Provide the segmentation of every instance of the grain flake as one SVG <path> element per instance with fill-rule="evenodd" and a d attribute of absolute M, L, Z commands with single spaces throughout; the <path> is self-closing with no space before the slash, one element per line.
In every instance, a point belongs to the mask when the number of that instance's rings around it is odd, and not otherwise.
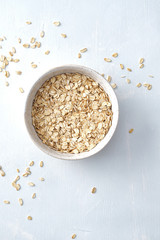
<path fill-rule="evenodd" d="M 72 239 L 75 239 L 76 238 L 76 234 L 73 234 L 72 237 Z"/>
<path fill-rule="evenodd" d="M 36 39 L 33 37 L 32 37 L 30 41 L 30 43 L 34 43 Z"/>
<path fill-rule="evenodd" d="M 91 192 L 94 193 L 96 193 L 96 187 L 93 187 Z"/>
<path fill-rule="evenodd" d="M 120 64 L 120 68 L 123 69 L 124 69 L 124 65 L 122 64 Z"/>
<path fill-rule="evenodd" d="M 109 58 L 104 58 L 104 61 L 108 62 L 112 62 L 113 61 Z"/>
<path fill-rule="evenodd" d="M 140 64 L 144 63 L 144 58 L 140 58 L 139 63 Z"/>
<path fill-rule="evenodd" d="M 28 221 L 29 220 L 32 220 L 32 217 L 31 216 L 27 216 Z"/>
<path fill-rule="evenodd" d="M 50 53 L 50 51 L 48 50 L 44 53 L 47 55 L 51 54 Z"/>
<path fill-rule="evenodd" d="M 110 82 L 111 82 L 112 78 L 112 77 L 108 75 L 107 77 L 107 81 Z"/>
<path fill-rule="evenodd" d="M 20 199 L 18 200 L 20 205 L 22 206 L 23 205 L 23 201 L 22 198 L 18 198 Z"/>
<path fill-rule="evenodd" d="M 42 177 L 38 180 L 43 181 L 44 181 L 46 180 Z"/>
<path fill-rule="evenodd" d="M 10 201 L 6 200 L 4 200 L 5 205 L 6 204 L 10 204 Z"/>
<path fill-rule="evenodd" d="M 36 197 L 36 193 L 33 193 L 32 198 L 33 199 L 37 198 Z"/>
<path fill-rule="evenodd" d="M 87 51 L 89 49 L 86 48 L 84 48 L 79 51 L 82 53 L 83 53 Z"/>
<path fill-rule="evenodd" d="M 40 161 L 40 167 L 43 167 L 44 166 L 44 162 L 42 161 Z"/>
<path fill-rule="evenodd" d="M 134 130 L 133 128 L 129 130 L 130 135 Z"/>
<path fill-rule="evenodd" d="M 40 36 L 42 39 L 44 37 L 45 33 L 44 31 L 41 31 Z"/>
<path fill-rule="evenodd" d="M 139 88 L 142 86 L 141 82 L 140 84 L 139 82 L 136 86 Z"/>
<path fill-rule="evenodd" d="M 9 84 L 6 80 L 5 84 L 8 88 Z"/>
<path fill-rule="evenodd" d="M 144 64 L 140 64 L 142 65 L 138 66 L 142 69 L 144 66 Z"/>
<path fill-rule="evenodd" d="M 127 83 L 130 84 L 131 82 L 131 80 L 129 79 L 127 79 Z"/>
<path fill-rule="evenodd" d="M 78 53 L 78 58 L 81 58 L 82 54 L 81 56 L 81 53 Z"/>
<path fill-rule="evenodd" d="M 19 91 L 22 93 L 24 93 L 23 87 L 22 89 L 20 86 Z"/>
<path fill-rule="evenodd" d="M 34 187 L 35 185 L 33 182 L 29 182 L 28 184 L 29 186 Z"/>
<path fill-rule="evenodd" d="M 16 71 L 17 75 L 21 75 L 23 73 L 20 71 Z"/>
<path fill-rule="evenodd" d="M 118 53 L 113 53 L 112 55 L 115 59 L 118 55 Z"/>
<path fill-rule="evenodd" d="M 117 86 L 116 83 L 112 83 L 111 85 L 114 90 Z"/>
<path fill-rule="evenodd" d="M 132 69 L 128 68 L 126 69 L 130 72 L 132 72 Z"/>
<path fill-rule="evenodd" d="M 58 21 L 56 21 L 52 23 L 56 26 L 60 26 L 62 24 Z"/>
<path fill-rule="evenodd" d="M 30 46 L 30 44 L 23 44 L 24 49 L 25 48 L 29 48 Z"/>
<path fill-rule="evenodd" d="M 67 35 L 63 33 L 60 35 L 64 38 L 68 37 L 67 36 Z"/>
<path fill-rule="evenodd" d="M 31 161 L 29 164 L 29 166 L 33 166 L 34 165 L 34 161 Z"/>
<path fill-rule="evenodd" d="M 37 68 L 37 65 L 35 64 L 31 64 L 32 68 Z"/>
<path fill-rule="evenodd" d="M 26 21 L 27 26 L 28 25 L 31 25 L 33 23 L 30 21 Z"/>

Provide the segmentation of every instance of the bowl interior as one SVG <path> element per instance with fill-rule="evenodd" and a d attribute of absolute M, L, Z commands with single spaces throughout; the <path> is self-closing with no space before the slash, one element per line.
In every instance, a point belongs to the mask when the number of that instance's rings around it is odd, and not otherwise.
<path fill-rule="evenodd" d="M 118 103 L 116 96 L 112 88 L 107 82 L 100 74 L 93 70 L 89 68 L 81 66 L 75 65 L 67 65 L 65 66 L 61 66 L 53 69 L 49 71 L 40 77 L 35 83 L 31 89 L 28 95 L 25 108 L 25 123 L 30 136 L 34 143 L 43 151 L 52 156 L 57 158 L 69 160 L 73 160 L 85 158 L 90 156 L 96 153 L 102 149 L 109 141 L 113 135 L 117 125 L 118 121 L 119 112 Z M 87 152 L 84 152 L 76 154 L 62 153 L 52 149 L 42 142 L 38 136 L 32 124 L 32 119 L 31 115 L 32 105 L 35 95 L 38 90 L 42 85 L 45 81 L 52 77 L 63 73 L 80 73 L 88 76 L 99 83 L 103 88 L 109 96 L 112 106 L 113 116 L 112 125 L 109 130 L 109 131 L 106 135 L 94 148 Z"/>

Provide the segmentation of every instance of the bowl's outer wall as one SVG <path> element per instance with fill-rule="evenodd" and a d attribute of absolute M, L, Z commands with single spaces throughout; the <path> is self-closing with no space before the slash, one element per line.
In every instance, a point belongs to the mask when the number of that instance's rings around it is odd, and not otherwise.
<path fill-rule="evenodd" d="M 100 74 L 93 70 L 89 68 L 83 66 L 75 65 L 64 65 L 66 66 L 61 66 L 53 69 L 41 76 L 35 83 L 31 89 L 28 95 L 25 107 L 25 123 L 30 136 L 33 141 L 41 150 L 54 157 L 57 158 L 69 160 L 73 160 L 85 158 L 91 156 L 96 153 L 100 151 L 109 141 L 113 135 L 117 125 L 118 121 L 119 114 L 119 110 L 117 98 L 112 88 Z M 32 124 L 32 119 L 31 114 L 33 101 L 35 97 L 35 94 L 45 81 L 56 75 L 62 74 L 63 73 L 80 73 L 88 76 L 99 83 L 103 88 L 108 95 L 112 104 L 113 118 L 112 125 L 109 131 L 105 137 L 91 150 L 90 151 L 77 154 L 62 153 L 57 151 L 50 148 L 45 144 L 43 144 L 39 137 L 38 137 Z"/>

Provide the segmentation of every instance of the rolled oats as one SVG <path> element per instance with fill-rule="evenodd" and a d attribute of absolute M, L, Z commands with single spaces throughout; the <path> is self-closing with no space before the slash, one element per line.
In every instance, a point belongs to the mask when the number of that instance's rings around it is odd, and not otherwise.
<path fill-rule="evenodd" d="M 90 150 L 96 146 L 105 136 L 108 132 L 112 124 L 112 116 L 113 118 L 112 105 L 108 95 L 99 84 L 89 77 L 78 73 L 66 73 L 68 74 L 63 74 L 53 77 L 44 83 L 38 91 L 33 102 L 32 111 L 32 123 L 39 137 L 43 143 L 56 150 L 61 152 L 72 153 L 74 154 Z"/>
<path fill-rule="evenodd" d="M 104 61 L 108 62 L 112 62 L 113 61 L 109 58 L 104 58 Z"/>
<path fill-rule="evenodd" d="M 122 64 L 120 64 L 120 68 L 123 69 L 124 69 L 124 65 Z"/>

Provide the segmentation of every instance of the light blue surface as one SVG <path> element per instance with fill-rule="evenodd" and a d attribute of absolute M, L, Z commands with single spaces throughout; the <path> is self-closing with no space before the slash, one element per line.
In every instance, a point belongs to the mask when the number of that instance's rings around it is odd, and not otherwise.
<path fill-rule="evenodd" d="M 6 88 L 3 73 L 0 82 L 0 107 L 1 111 L 0 138 L 0 163 L 6 173 L 5 177 L 0 177 L 0 240 L 70 240 L 73 233 L 77 233 L 77 240 L 160 240 L 160 147 L 159 138 L 160 134 L 159 121 L 160 81 L 159 77 L 160 39 L 160 1 L 152 0 L 133 1 L 129 0 L 93 0 L 82 1 L 68 0 L 45 0 L 24 1 L 13 0 L 7 1 L 1 0 L 1 12 L 0 16 L 1 36 L 5 35 L 8 39 L 1 44 L 3 48 L 0 53 L 7 54 L 14 45 L 17 51 L 16 58 L 20 58 L 20 63 L 11 63 L 8 68 L 11 74 L 9 80 L 10 86 Z M 89 159 L 74 162 L 62 161 L 49 157 L 35 147 L 29 137 L 25 128 L 23 116 L 26 97 L 32 85 L 41 74 L 55 66 L 69 64 L 81 64 L 92 68 L 106 75 L 111 75 L 113 80 L 118 86 L 116 92 L 120 107 L 120 115 L 119 124 L 115 134 L 108 146 L 99 153 Z M 35 166 L 31 167 L 32 175 L 27 178 L 21 177 L 20 182 L 22 189 L 18 192 L 10 185 L 17 175 L 16 169 L 19 168 L 22 174 L 30 161 L 35 160 Z M 25 49 L 18 44 L 17 38 L 22 37 L 22 43 L 27 43 L 33 36 L 42 42 L 42 47 L 38 49 Z M 153 85 L 152 91 L 148 91 L 143 87 L 138 89 L 135 85 L 139 82 L 143 83 L 147 82 Z M 111 57 L 113 52 L 118 52 L 120 56 L 111 63 L 104 62 L 103 57 Z M 79 50 L 88 47 L 88 52 L 84 53 L 81 59 L 76 58 Z M 120 69 L 119 62 L 133 69 L 131 73 Z M 141 57 L 145 58 L 145 69 L 139 69 L 138 62 Z M 132 84 L 128 85 L 121 75 L 125 75 L 130 79 Z M 32 61 L 38 64 L 38 69 L 33 69 L 29 66 Z M 31 180 L 37 185 L 33 189 L 26 184 Z M 62 23 L 60 27 L 56 27 L 51 23 L 58 20 Z M 43 29 L 46 36 L 40 40 L 39 35 Z M 97 189 L 97 194 L 91 194 L 91 190 L 95 185 Z M 23 198 L 24 206 L 19 206 L 18 198 Z M 15 70 L 23 71 L 22 76 L 16 76 Z M 37 192 L 37 197 L 34 201 L 31 197 L 33 192 Z M 11 204 L 6 206 L 3 202 L 5 199 L 10 200 Z M 44 168 L 40 168 L 39 163 L 42 159 L 45 164 Z M 19 87 L 23 87 L 25 91 L 24 95 L 19 92 Z M 52 52 L 47 57 L 44 53 L 47 49 Z M 68 38 L 64 39 L 59 34 L 66 33 Z M 25 25 L 26 20 L 32 21 L 32 25 Z M 130 128 L 135 128 L 132 134 L 127 133 Z M 44 177 L 46 182 L 40 182 L 39 177 Z M 148 78 L 149 74 L 155 75 L 154 79 Z M 32 221 L 27 220 L 28 215 L 33 217 Z"/>

